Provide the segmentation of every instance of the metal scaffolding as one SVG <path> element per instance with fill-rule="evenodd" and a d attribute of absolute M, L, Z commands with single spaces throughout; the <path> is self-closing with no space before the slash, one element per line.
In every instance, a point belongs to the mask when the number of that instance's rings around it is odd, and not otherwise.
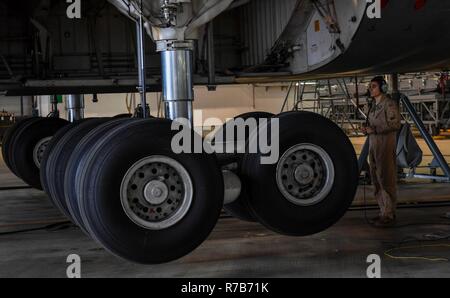
<path fill-rule="evenodd" d="M 292 110 L 300 110 L 309 111 L 320 114 L 332 120 L 351 136 L 359 135 L 360 129 L 366 120 L 366 113 L 368 105 L 368 95 L 362 92 L 370 78 L 358 78 L 341 78 L 325 80 L 291 82 L 285 100 L 282 107 L 282 112 Z M 399 78 L 402 93 L 407 95 L 419 118 L 431 135 L 435 136 L 440 134 L 441 129 L 450 129 L 450 98 L 445 90 L 438 87 L 433 88 L 427 87 L 424 78 L 424 88 L 420 89 L 413 87 L 411 82 L 413 75 L 404 75 Z M 400 108 L 404 121 L 413 124 L 413 120 L 404 104 L 400 102 Z M 431 80 L 431 75 L 427 75 L 427 80 Z M 431 84 L 439 82 L 436 78 Z"/>

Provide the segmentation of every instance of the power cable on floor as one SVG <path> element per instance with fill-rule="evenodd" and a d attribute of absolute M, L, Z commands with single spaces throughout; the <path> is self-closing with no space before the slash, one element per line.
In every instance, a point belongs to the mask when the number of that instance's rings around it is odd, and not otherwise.
<path fill-rule="evenodd" d="M 433 244 L 425 245 L 425 244 L 406 246 L 402 246 L 407 242 L 404 240 L 399 243 L 396 243 L 394 247 L 384 252 L 385 256 L 391 259 L 398 260 L 422 260 L 432 262 L 449 262 L 448 258 L 435 257 L 431 256 L 399 256 L 392 254 L 395 252 L 406 250 L 425 248 L 450 248 L 450 244 Z M 410 224 L 398 225 L 394 226 L 395 229 L 412 226 L 439 225 L 446 225 L 450 226 L 450 222 L 438 222 L 436 223 L 414 223 Z M 364 216 L 367 223 L 371 226 L 375 226 L 368 218 L 367 211 L 368 207 L 366 197 L 366 188 L 367 184 L 364 180 L 363 187 Z M 426 240 L 410 237 L 408 241 L 411 242 L 434 242 L 446 240 L 450 240 L 450 235 L 443 237 L 437 237 L 434 239 L 430 239 Z"/>
<path fill-rule="evenodd" d="M 0 187 L 0 191 L 19 190 L 28 189 L 32 189 L 32 187 L 30 186 L 10 186 L 8 187 Z"/>
<path fill-rule="evenodd" d="M 383 241 L 384 244 L 387 244 L 396 246 L 408 244 L 413 243 L 426 243 L 439 241 L 443 241 L 450 240 L 450 235 L 445 235 L 441 236 L 436 234 L 427 234 L 423 236 L 429 239 L 423 239 L 412 236 L 409 236 L 403 239 L 402 241 L 398 242 L 391 242 Z"/>
<path fill-rule="evenodd" d="M 367 211 L 369 206 L 368 207 L 366 196 L 366 190 L 367 182 L 365 179 L 363 182 L 363 195 L 364 217 L 367 224 L 373 227 L 375 227 L 375 225 L 371 222 L 370 221 L 368 217 Z"/>
<path fill-rule="evenodd" d="M 449 258 L 445 258 L 430 256 L 396 256 L 392 254 L 395 251 L 408 250 L 412 249 L 425 248 L 450 248 L 450 244 L 435 244 L 433 245 L 420 245 L 412 246 L 396 247 L 386 251 L 384 253 L 385 256 L 391 259 L 398 260 L 423 260 L 433 262 L 449 262 Z"/>
<path fill-rule="evenodd" d="M 450 248 L 450 244 L 445 243 L 433 244 L 425 244 L 428 243 L 433 243 L 441 241 L 445 241 L 450 240 L 450 235 L 427 234 L 423 236 L 430 239 L 421 239 L 414 237 L 408 237 L 400 242 L 394 244 L 394 247 L 384 252 L 385 256 L 391 259 L 398 260 L 423 260 L 433 262 L 449 262 L 450 260 L 447 258 L 431 256 L 400 256 L 392 254 L 399 251 L 415 249 L 432 248 Z M 421 244 L 415 245 L 410 245 L 410 243 L 414 243 L 417 242 Z M 406 247 L 405 244 L 409 244 Z"/>
<path fill-rule="evenodd" d="M 0 236 L 2 236 L 18 234 L 24 233 L 37 231 L 41 231 L 45 230 L 46 231 L 51 232 L 69 229 L 70 228 L 74 226 L 72 222 L 68 221 L 64 221 L 64 222 L 55 223 L 41 227 L 26 229 L 13 231 L 5 232 L 0 233 Z"/>

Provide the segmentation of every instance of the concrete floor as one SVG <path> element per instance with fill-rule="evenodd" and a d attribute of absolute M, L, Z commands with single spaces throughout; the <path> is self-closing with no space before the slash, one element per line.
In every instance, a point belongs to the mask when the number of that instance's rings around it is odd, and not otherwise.
<path fill-rule="evenodd" d="M 77 228 L 70 226 L 66 229 L 46 230 L 0 236 L 0 277 L 65 277 L 67 268 L 66 257 L 71 254 L 78 254 L 81 258 L 81 277 L 214 277 L 225 278 L 250 277 L 366 277 L 367 257 L 372 254 L 379 254 L 382 260 L 381 267 L 382 277 L 450 277 L 449 261 L 443 260 L 434 262 L 420 259 L 393 259 L 383 254 L 405 240 L 416 239 L 424 240 L 450 236 L 450 219 L 443 218 L 444 213 L 450 212 L 450 206 L 424 208 L 405 208 L 399 210 L 399 225 L 396 229 L 380 230 L 366 224 L 364 211 L 351 211 L 336 225 L 327 231 L 310 237 L 296 238 L 281 236 L 273 233 L 258 224 L 242 222 L 231 218 L 222 218 L 209 239 L 193 253 L 176 262 L 155 266 L 144 266 L 132 264 L 112 256 Z M 30 189 L 0 190 L 0 233 L 44 226 L 65 220 L 54 208 L 44 193 Z M 400 199 L 410 205 L 418 201 L 450 201 L 450 184 L 413 183 L 400 184 Z M 432 247 L 418 247 L 392 252 L 397 256 L 426 256 L 450 259 L 450 239 L 429 243 Z M 0 187 L 24 185 L 21 181 L 14 177 L 0 159 Z M 363 201 L 363 188 L 361 187 L 355 200 L 356 206 Z M 373 200 L 367 187 L 367 202 Z M 401 245 L 416 246 L 418 242 L 409 242 Z M 366 216 L 373 217 L 376 211 L 369 211 Z"/>
<path fill-rule="evenodd" d="M 128 263 L 111 255 L 74 226 L 63 230 L 48 230 L 9 235 L 0 235 L 0 277 L 64 277 L 67 268 L 66 259 L 69 254 L 78 254 L 82 259 L 82 277 L 219 277 L 223 278 L 244 277 L 366 277 L 366 257 L 371 254 L 379 254 L 382 258 L 382 277 L 450 277 L 450 267 L 447 261 L 434 262 L 419 260 L 394 260 L 382 255 L 395 244 L 409 238 L 427 239 L 431 235 L 450 236 L 450 220 L 441 218 L 444 213 L 450 211 L 450 207 L 433 208 L 401 209 L 399 213 L 400 227 L 395 229 L 379 230 L 366 225 L 364 211 L 351 211 L 334 227 L 322 233 L 310 237 L 298 238 L 286 237 L 274 234 L 257 224 L 243 222 L 229 218 L 221 219 L 208 241 L 190 255 L 174 263 L 155 266 L 142 266 Z M 43 226 L 65 220 L 52 206 L 44 193 L 34 190 L 23 190 L 0 191 L 0 233 Z M 434 248 L 420 248 L 395 252 L 400 255 L 413 256 L 423 255 L 450 258 L 450 250 L 447 246 Z M 445 225 L 436 224 L 406 226 L 419 223 L 444 223 Z M 432 244 L 450 244 L 450 241 L 441 241 Z M 373 216 L 375 211 L 370 211 L 367 216 Z"/>
<path fill-rule="evenodd" d="M 395 229 L 383 230 L 376 229 L 365 223 L 364 211 L 351 211 L 334 227 L 322 233 L 313 236 L 301 238 L 286 237 L 274 234 L 257 224 L 243 222 L 229 218 L 221 219 L 209 239 L 199 248 L 187 257 L 173 263 L 155 266 L 144 266 L 132 264 L 112 256 L 77 228 L 73 227 L 62 230 L 48 230 L 0 236 L 0 277 L 65 277 L 67 255 L 78 254 L 81 258 L 81 267 L 82 277 L 217 277 L 221 278 L 258 277 L 366 277 L 366 258 L 372 254 L 379 254 L 382 259 L 381 269 L 382 277 L 450 277 L 450 267 L 447 261 L 434 262 L 422 260 L 394 260 L 383 255 L 385 251 L 394 247 L 396 243 L 412 238 L 427 239 L 433 235 L 441 237 L 450 236 L 450 220 L 442 218 L 444 213 L 450 211 L 450 207 L 401 209 L 399 213 L 399 227 Z M 0 232 L 17 230 L 45 225 L 63 220 L 57 211 L 53 209 L 44 193 L 34 190 L 14 190 L 0 193 Z M 396 251 L 395 255 L 414 256 L 424 255 L 443 258 L 450 258 L 450 247 L 442 247 L 410 249 L 403 251 Z M 431 244 L 450 244 L 449 240 L 436 242 Z M 408 224 L 429 223 L 426 225 L 410 225 Z M 372 210 L 367 216 L 375 215 Z"/>

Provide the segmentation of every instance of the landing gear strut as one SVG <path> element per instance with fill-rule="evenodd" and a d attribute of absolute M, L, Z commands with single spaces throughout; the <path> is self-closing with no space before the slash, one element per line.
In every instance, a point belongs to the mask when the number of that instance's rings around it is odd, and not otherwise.
<path fill-rule="evenodd" d="M 157 48 L 161 53 L 163 84 L 163 97 L 165 105 L 166 118 L 173 120 L 180 118 L 188 119 L 192 125 L 193 117 L 193 107 L 192 103 L 194 99 L 193 82 L 193 53 L 194 45 L 193 41 L 170 41 L 158 41 Z"/>
<path fill-rule="evenodd" d="M 83 229 L 110 251 L 119 256 L 138 263 L 151 264 L 171 261 L 186 255 L 202 243 L 208 236 L 218 220 L 224 201 L 224 183 L 222 173 L 215 155 L 204 153 L 194 154 L 194 147 L 190 153 L 175 154 L 172 145 L 172 140 L 176 133 L 171 128 L 173 122 L 183 118 L 188 123 L 193 135 L 200 138 L 193 130 L 193 112 L 192 103 L 194 96 L 192 76 L 194 41 L 170 39 L 157 40 L 157 49 L 161 53 L 162 69 L 162 80 L 166 119 L 132 119 L 118 120 L 98 126 L 80 141 L 68 160 L 64 178 L 64 195 L 68 213 Z M 140 89 L 144 107 L 145 105 L 145 69 L 143 37 L 138 46 Z M 138 34 L 143 34 L 142 16 L 137 27 Z"/>
<path fill-rule="evenodd" d="M 72 123 L 78 121 L 82 119 L 84 119 L 84 95 L 68 95 L 66 98 L 66 107 L 68 114 L 68 121 Z"/>

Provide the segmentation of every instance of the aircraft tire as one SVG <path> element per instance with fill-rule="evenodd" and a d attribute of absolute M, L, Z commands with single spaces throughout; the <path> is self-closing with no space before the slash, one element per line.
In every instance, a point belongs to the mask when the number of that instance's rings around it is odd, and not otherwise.
<path fill-rule="evenodd" d="M 172 261 L 184 256 L 200 245 L 208 236 L 216 224 L 223 206 L 224 195 L 222 174 L 215 155 L 205 154 L 173 153 L 171 142 L 175 132 L 171 130 L 171 121 L 163 119 L 151 119 L 149 120 L 134 120 L 111 129 L 87 151 L 80 165 L 79 179 L 76 184 L 79 194 L 79 206 L 84 223 L 92 237 L 114 254 L 133 262 L 144 264 L 157 264 Z"/>
<path fill-rule="evenodd" d="M 105 123 L 99 124 L 88 132 L 83 137 L 85 126 L 79 128 L 79 130 L 75 131 L 73 137 L 77 144 L 72 150 L 68 159 L 64 174 L 64 192 L 65 204 L 71 216 L 71 220 L 87 234 L 89 233 L 84 225 L 79 208 L 78 201 L 78 196 L 79 194 L 75 186 L 78 175 L 79 166 L 85 156 L 86 153 L 89 149 L 101 136 L 105 135 L 108 131 L 121 124 L 132 120 L 125 118 L 118 119 L 111 119 Z M 90 127 L 91 123 L 85 125 Z"/>
<path fill-rule="evenodd" d="M 57 209 L 68 218 L 74 221 L 66 203 L 64 191 L 64 175 L 72 152 L 80 140 L 90 131 L 99 125 L 110 120 L 109 118 L 87 118 L 68 125 L 57 132 L 49 144 L 42 160 L 41 165 L 41 183 L 44 189 Z"/>
<path fill-rule="evenodd" d="M 245 154 L 242 163 L 242 172 L 250 189 L 250 195 L 248 204 L 259 222 L 268 228 L 278 233 L 293 236 L 304 236 L 321 232 L 336 223 L 345 213 L 353 201 L 358 183 L 358 166 L 355 151 L 349 139 L 341 129 L 332 121 L 317 114 L 308 112 L 289 112 L 278 115 L 280 129 L 279 133 L 280 157 L 276 164 L 261 164 L 261 154 Z"/>
<path fill-rule="evenodd" d="M 10 154 L 11 150 L 10 148 L 14 138 L 17 133 L 28 121 L 33 120 L 39 119 L 39 117 L 27 117 L 15 123 L 9 128 L 6 131 L 3 137 L 2 142 L 2 153 L 3 159 L 8 168 L 14 173 L 14 171 L 12 168 L 10 160 Z"/>
<path fill-rule="evenodd" d="M 40 165 L 46 149 L 52 138 L 60 129 L 69 124 L 68 121 L 58 118 L 37 118 L 30 121 L 27 121 L 16 133 L 10 145 L 8 154 L 11 167 L 14 173 L 26 183 L 36 189 L 42 190 L 40 175 Z"/>

